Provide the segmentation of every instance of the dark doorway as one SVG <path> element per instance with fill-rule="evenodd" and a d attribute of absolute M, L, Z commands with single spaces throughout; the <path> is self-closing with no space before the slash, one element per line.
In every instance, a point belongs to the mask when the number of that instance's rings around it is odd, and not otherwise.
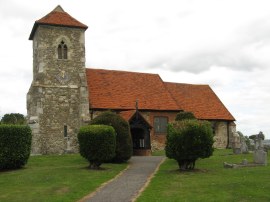
<path fill-rule="evenodd" d="M 145 133 L 144 135 L 145 131 L 141 128 L 135 128 L 131 129 L 131 131 L 133 144 L 133 148 L 136 149 L 140 149 L 145 148 Z"/>
<path fill-rule="evenodd" d="M 133 144 L 133 150 L 135 155 L 146 155 L 146 154 L 151 152 L 151 148 L 150 133 L 151 128 L 152 128 L 149 123 L 145 120 L 141 114 L 137 111 L 130 120 L 130 125 L 132 138 Z"/>

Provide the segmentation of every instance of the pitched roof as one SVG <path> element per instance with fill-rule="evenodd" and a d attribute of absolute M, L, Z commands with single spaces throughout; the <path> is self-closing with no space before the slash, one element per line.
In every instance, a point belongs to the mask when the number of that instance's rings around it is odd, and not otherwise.
<path fill-rule="evenodd" d="M 129 121 L 136 112 L 136 110 L 128 110 L 126 111 L 122 111 L 118 114 L 127 121 Z"/>
<path fill-rule="evenodd" d="M 129 121 L 137 116 L 135 115 L 138 115 L 137 119 L 138 117 L 142 120 L 143 120 L 144 123 L 148 125 L 148 127 L 152 128 L 151 124 L 149 123 L 139 111 L 133 110 L 129 110 L 125 111 L 122 111 L 118 114 L 122 117 L 127 121 L 129 122 Z"/>
<path fill-rule="evenodd" d="M 169 93 L 159 75 L 157 74 L 138 73 L 132 72 L 110 70 L 94 69 L 86 69 L 87 78 L 89 94 L 89 100 L 90 108 L 97 109 L 118 109 L 127 110 L 136 109 L 135 103 L 138 98 L 138 106 L 139 110 L 166 110 L 179 111 L 179 107 Z"/>
<path fill-rule="evenodd" d="M 227 109 L 221 101 L 210 87 L 209 85 L 197 85 L 187 84 L 173 83 L 165 82 L 166 87 L 173 97 L 179 106 L 181 108 L 185 111 L 189 111 L 194 113 L 195 117 L 199 119 L 216 120 L 226 120 L 235 121 L 235 119 Z"/>
<path fill-rule="evenodd" d="M 71 16 L 63 10 L 61 6 L 58 5 L 55 9 L 48 14 L 42 18 L 36 21 L 33 27 L 30 35 L 29 40 L 32 40 L 34 36 L 36 30 L 39 25 L 47 25 L 62 26 L 80 28 L 85 29 L 89 28 L 86 25 L 80 22 Z"/>

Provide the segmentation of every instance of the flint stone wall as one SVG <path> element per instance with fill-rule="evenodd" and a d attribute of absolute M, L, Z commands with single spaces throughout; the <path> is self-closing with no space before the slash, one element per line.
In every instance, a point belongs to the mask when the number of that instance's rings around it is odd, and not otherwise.
<path fill-rule="evenodd" d="M 233 136 L 232 131 L 235 131 L 236 129 L 236 127 L 234 123 L 232 122 L 220 121 L 216 121 L 215 124 L 214 129 L 215 133 L 214 138 L 215 142 L 214 143 L 214 147 L 217 148 L 223 149 L 231 145 L 232 137 Z"/>
<path fill-rule="evenodd" d="M 33 41 L 33 80 L 27 96 L 27 107 L 29 124 L 33 131 L 32 154 L 60 154 L 66 152 L 67 146 L 67 138 L 64 137 L 64 125 L 67 125 L 67 130 L 70 141 L 70 148 L 72 152 L 78 152 L 78 148 L 77 133 L 79 129 L 85 122 L 89 120 L 89 107 L 87 83 L 85 69 L 85 55 L 84 30 L 75 28 L 59 27 L 43 25 L 39 25 L 36 31 Z M 58 59 L 57 47 L 63 40 L 68 48 L 68 59 Z"/>

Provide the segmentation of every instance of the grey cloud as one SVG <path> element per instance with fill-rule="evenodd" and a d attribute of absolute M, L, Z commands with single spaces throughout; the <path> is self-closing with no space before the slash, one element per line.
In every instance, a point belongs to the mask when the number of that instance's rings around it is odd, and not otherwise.
<path fill-rule="evenodd" d="M 223 51 L 225 52 L 219 51 L 203 51 L 190 55 L 186 57 L 177 56 L 177 54 L 173 54 L 172 56 L 168 57 L 164 57 L 156 59 L 152 62 L 149 62 L 149 67 L 152 68 L 162 67 L 165 63 L 168 69 L 175 72 L 184 71 L 195 73 L 198 73 L 209 70 L 211 66 L 222 66 L 234 69 L 248 71 L 252 70 L 254 68 L 263 67 L 263 64 L 251 57 L 237 50 Z"/>
<path fill-rule="evenodd" d="M 240 28 L 238 31 L 241 35 L 246 36 L 246 41 L 247 39 L 249 43 L 263 42 L 265 46 L 266 45 L 269 45 L 270 41 L 270 21 L 269 17 L 267 18 L 263 18 L 255 20 L 244 27 Z"/>

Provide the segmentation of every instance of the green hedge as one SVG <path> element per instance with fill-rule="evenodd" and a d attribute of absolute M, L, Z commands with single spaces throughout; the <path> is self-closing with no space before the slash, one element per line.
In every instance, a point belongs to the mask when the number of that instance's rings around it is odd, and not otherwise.
<path fill-rule="evenodd" d="M 115 156 L 116 138 L 115 130 L 111 126 L 101 125 L 87 125 L 89 126 L 84 126 L 80 128 L 80 130 L 78 134 L 79 148 L 81 156 L 85 158 L 89 161 L 90 165 L 89 167 L 95 169 L 99 168 L 101 164 L 111 159 Z"/>
<path fill-rule="evenodd" d="M 101 124 L 108 125 L 113 127 L 116 133 L 116 154 L 114 158 L 113 157 L 112 162 L 116 162 L 118 163 L 125 162 L 129 159 L 131 158 L 133 152 L 131 136 L 130 131 L 129 123 L 126 121 L 119 115 L 115 113 L 110 111 L 107 111 L 102 113 L 93 119 L 90 124 Z"/>
<path fill-rule="evenodd" d="M 12 169 L 19 168 L 25 165 L 27 162 L 29 158 L 31 149 L 31 141 L 32 137 L 31 130 L 29 126 L 19 125 L 0 125 L 0 169 Z"/>

